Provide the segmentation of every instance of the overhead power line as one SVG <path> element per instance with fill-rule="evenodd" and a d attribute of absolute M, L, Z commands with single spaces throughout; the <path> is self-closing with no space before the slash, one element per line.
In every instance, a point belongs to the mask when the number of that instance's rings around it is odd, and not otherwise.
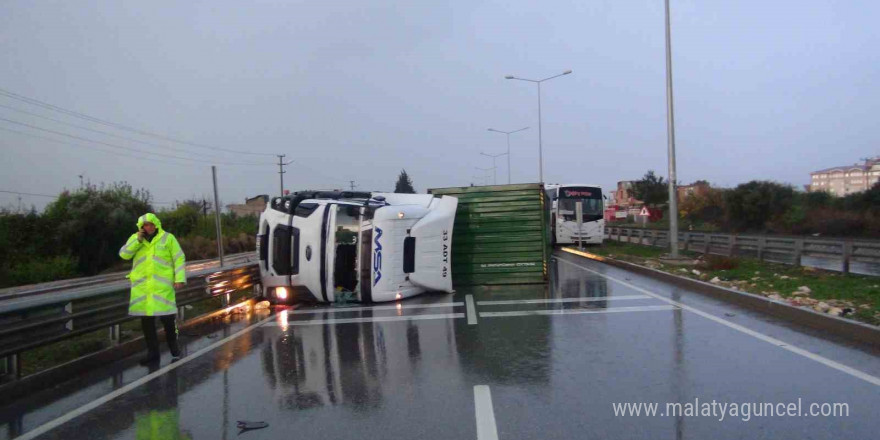
<path fill-rule="evenodd" d="M 43 197 L 53 198 L 57 198 L 58 196 L 53 195 L 39 194 L 23 192 L 16 191 L 0 190 L 0 193 L 4 193 L 20 195 L 36 196 Z"/>
<path fill-rule="evenodd" d="M 0 118 L 0 121 L 4 121 L 10 123 L 27 127 L 33 129 L 47 132 L 83 141 L 104 145 L 113 148 L 121 149 L 149 155 L 153 155 L 201 163 L 232 165 L 270 165 L 272 164 L 256 163 L 230 162 L 208 161 L 172 155 L 140 150 L 133 148 L 109 143 L 82 137 L 25 123 L 4 118 Z"/>
<path fill-rule="evenodd" d="M 56 195 L 52 195 L 32 193 L 4 190 L 0 190 L 0 193 L 12 194 L 19 195 L 34 196 L 51 198 L 56 199 L 60 196 Z M 175 202 L 163 202 L 151 201 L 147 203 L 161 205 L 173 205 Z"/>
<path fill-rule="evenodd" d="M 20 113 L 51 121 L 68 126 L 93 132 L 108 136 L 142 144 L 174 151 L 178 151 L 187 154 L 193 154 L 191 151 L 180 148 L 176 148 L 136 139 L 119 135 L 105 131 L 99 130 L 84 126 L 67 122 L 62 120 L 49 117 L 10 106 L 2 104 L 0 106 Z"/>
<path fill-rule="evenodd" d="M 178 139 L 168 136 L 139 129 L 129 126 L 91 116 L 83 113 L 63 108 L 35 99 L 31 98 L 0 88 L 0 96 L 4 96 L 36 106 L 44 108 L 96 123 L 135 133 L 142 135 L 199 148 L 222 151 L 230 153 L 264 156 L 276 156 L 273 154 L 236 150 L 203 144 Z"/>
<path fill-rule="evenodd" d="M 192 167 L 192 163 L 187 163 L 175 162 L 168 160 L 157 159 L 152 157 L 116 151 L 93 146 L 69 142 L 35 134 L 12 129 L 5 127 L 0 127 L 0 130 L 3 130 L 21 135 L 45 140 L 67 146 L 86 148 L 97 151 L 116 155 L 169 164 L 180 166 Z"/>

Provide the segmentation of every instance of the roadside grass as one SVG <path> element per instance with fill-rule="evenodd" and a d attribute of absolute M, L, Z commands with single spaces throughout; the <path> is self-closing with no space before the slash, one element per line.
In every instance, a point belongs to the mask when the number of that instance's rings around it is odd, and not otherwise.
<path fill-rule="evenodd" d="M 730 258 L 709 256 L 700 259 L 698 265 L 683 267 L 665 264 L 657 258 L 669 251 L 663 248 L 611 241 L 607 241 L 601 246 L 591 247 L 585 250 L 592 253 L 647 266 L 681 276 L 707 281 L 718 277 L 720 285 L 763 296 L 777 295 L 797 306 L 813 307 L 820 301 L 830 306 L 853 311 L 847 317 L 875 325 L 880 325 L 880 277 L 846 274 L 818 269 L 767 262 L 745 257 Z M 802 285 L 812 290 L 808 295 L 794 295 Z M 692 258 L 699 258 L 701 254 L 690 252 L 682 253 Z M 718 269 L 717 266 L 726 267 L 735 266 L 727 269 Z"/>

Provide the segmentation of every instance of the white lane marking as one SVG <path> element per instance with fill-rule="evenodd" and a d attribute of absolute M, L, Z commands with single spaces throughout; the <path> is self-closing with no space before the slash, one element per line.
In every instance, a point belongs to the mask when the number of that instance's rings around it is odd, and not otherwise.
<path fill-rule="evenodd" d="M 676 310 L 676 307 L 668 305 L 661 305 L 657 306 L 627 307 L 617 307 L 605 309 L 576 309 L 544 310 L 515 311 L 495 312 L 482 312 L 480 317 L 505 317 L 522 316 L 545 315 L 587 314 L 598 314 L 619 313 L 634 312 L 657 311 L 665 311 Z"/>
<path fill-rule="evenodd" d="M 276 316 L 273 314 L 268 317 L 227 337 L 197 351 L 191 355 L 183 358 L 124 386 L 40 426 L 16 438 L 16 440 L 29 440 L 41 435 L 122 395 L 192 361 L 226 343 L 252 331 Z"/>
<path fill-rule="evenodd" d="M 476 325 L 478 321 L 477 320 L 477 316 L 473 298 L 472 294 L 467 294 L 466 299 L 467 321 L 469 325 Z"/>
<path fill-rule="evenodd" d="M 671 304 L 728 327 L 779 347 L 817 362 L 875 385 L 880 386 L 880 378 L 858 370 L 777 339 L 750 329 L 738 324 L 725 320 L 706 312 L 664 297 L 632 284 L 557 257 L 557 260 L 603 277 L 641 292 L 665 302 Z"/>
<path fill-rule="evenodd" d="M 346 307 L 311 309 L 298 309 L 290 311 L 288 315 L 307 314 L 332 313 L 338 313 L 359 311 L 378 310 L 382 311 L 387 310 L 414 309 L 449 307 L 457 307 L 465 304 L 461 302 L 448 302 L 450 303 L 417 304 L 403 305 L 403 304 L 379 306 Z"/>
<path fill-rule="evenodd" d="M 492 401 L 490 388 L 486 385 L 475 385 L 474 390 L 475 414 L 476 419 L 477 437 L 478 440 L 497 440 L 498 436 Z"/>
<path fill-rule="evenodd" d="M 478 301 L 477 305 L 485 306 L 500 305 L 531 304 L 556 303 L 594 302 L 598 301 L 619 300 L 626 300 L 645 299 L 650 297 L 646 295 L 623 295 L 621 296 L 608 296 L 594 297 L 572 298 L 542 299 L 514 300 Z"/>
<path fill-rule="evenodd" d="M 422 320 L 445 319 L 456 319 L 465 317 L 464 313 L 455 313 L 453 314 L 434 314 L 420 315 L 398 316 L 384 316 L 356 318 L 337 318 L 305 320 L 291 320 L 286 323 L 280 324 L 276 322 L 265 323 L 264 326 L 268 327 L 277 326 L 283 327 L 292 326 L 303 326 L 310 325 L 333 324 L 364 323 Z"/>

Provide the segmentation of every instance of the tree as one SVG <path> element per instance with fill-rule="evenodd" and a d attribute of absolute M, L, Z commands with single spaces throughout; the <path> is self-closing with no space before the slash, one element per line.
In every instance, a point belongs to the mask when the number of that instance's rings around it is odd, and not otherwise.
<path fill-rule="evenodd" d="M 709 188 L 704 192 L 698 192 L 684 199 L 679 206 L 680 214 L 683 218 L 695 224 L 706 223 L 712 224 L 716 226 L 720 226 L 724 218 L 725 209 L 724 202 L 724 190 L 716 188 Z"/>
<path fill-rule="evenodd" d="M 394 192 L 397 193 L 416 194 L 412 181 L 404 168 L 401 172 L 396 183 Z"/>
<path fill-rule="evenodd" d="M 114 183 L 107 186 L 88 185 L 72 193 L 66 191 L 47 207 L 44 216 L 53 229 L 44 232 L 54 234 L 60 247 L 68 250 L 78 260 L 79 272 L 85 275 L 93 275 L 119 262 L 118 250 L 129 236 L 137 230 L 136 224 L 138 217 L 152 210 L 150 203 L 151 196 L 147 190 L 134 190 L 128 183 Z"/>
<path fill-rule="evenodd" d="M 790 211 L 795 201 L 796 193 L 792 186 L 769 181 L 751 181 L 740 185 L 725 194 L 725 204 L 727 208 L 726 221 L 733 231 L 755 230 L 762 231 L 766 230 L 771 223 L 780 221 L 784 215 Z"/>
<path fill-rule="evenodd" d="M 653 170 L 649 170 L 642 179 L 635 181 L 632 188 L 634 197 L 639 200 L 650 206 L 655 206 L 668 202 L 668 187 L 667 183 L 662 176 L 656 176 Z"/>

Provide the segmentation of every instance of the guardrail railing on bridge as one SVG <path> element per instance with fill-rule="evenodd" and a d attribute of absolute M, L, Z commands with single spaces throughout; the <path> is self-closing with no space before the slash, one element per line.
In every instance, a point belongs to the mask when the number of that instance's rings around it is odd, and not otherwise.
<path fill-rule="evenodd" d="M 849 273 L 853 272 L 853 263 L 865 265 L 869 270 L 859 270 L 859 273 L 880 275 L 880 241 L 828 239 L 797 237 L 744 235 L 716 233 L 688 232 L 679 232 L 679 249 L 709 254 L 728 256 L 746 256 L 765 261 L 803 266 L 812 266 Z M 635 228 L 606 227 L 605 231 L 607 239 L 622 242 L 627 242 L 660 247 L 669 247 L 669 231 Z"/>
<path fill-rule="evenodd" d="M 111 346 L 119 344 L 121 339 L 120 324 L 136 318 L 128 315 L 130 285 L 128 279 L 121 281 L 114 281 L 95 286 L 81 287 L 60 291 L 52 289 L 42 294 L 32 293 L 24 297 L 0 301 L 0 376 L 7 380 L 19 379 L 21 372 L 21 353 L 66 339 L 103 329 L 108 329 Z M 198 270 L 189 273 L 186 287 L 175 292 L 180 320 L 184 318 L 185 306 L 220 296 L 222 307 L 227 307 L 231 293 L 251 289 L 259 282 L 259 269 L 256 262 L 245 262 L 230 266 Z"/>

